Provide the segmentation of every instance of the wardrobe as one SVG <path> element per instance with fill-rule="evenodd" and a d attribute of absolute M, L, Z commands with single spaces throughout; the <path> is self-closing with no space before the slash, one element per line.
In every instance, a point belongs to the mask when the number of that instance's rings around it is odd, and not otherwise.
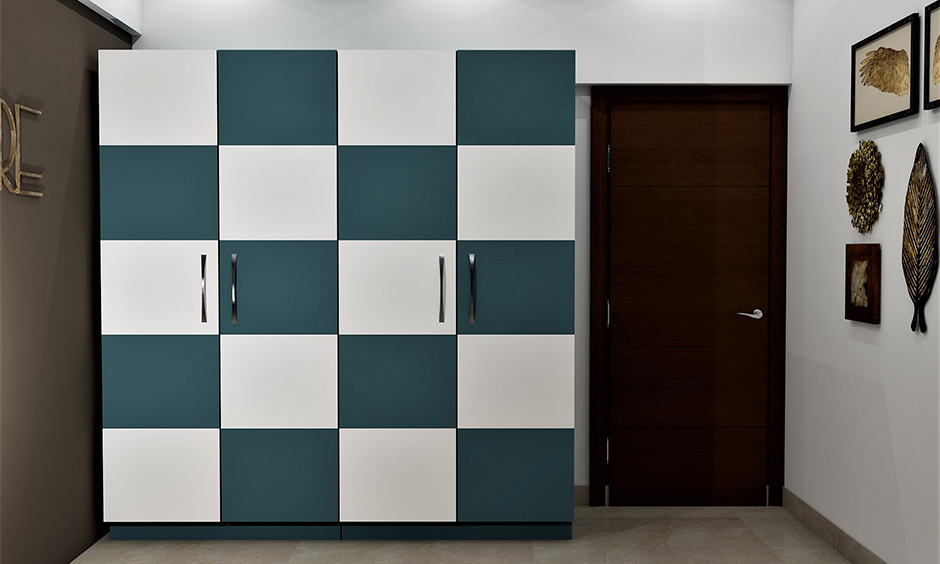
<path fill-rule="evenodd" d="M 99 86 L 103 472 L 104 515 L 113 539 L 570 538 L 573 515 L 574 329 L 575 54 L 571 51 L 130 51 L 100 51 Z"/>

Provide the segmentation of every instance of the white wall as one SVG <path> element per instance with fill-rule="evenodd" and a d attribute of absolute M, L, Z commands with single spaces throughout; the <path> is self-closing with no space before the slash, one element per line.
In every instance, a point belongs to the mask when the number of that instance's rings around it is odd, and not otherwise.
<path fill-rule="evenodd" d="M 134 49 L 313 48 L 341 49 L 576 49 L 577 81 L 582 84 L 625 83 L 790 83 L 791 72 L 792 0 L 354 0 L 199 0 L 143 0 L 143 34 Z M 590 117 L 590 87 L 580 85 L 576 93 L 577 196 L 576 207 L 576 377 L 575 484 L 588 485 L 589 383 Z"/>
<path fill-rule="evenodd" d="M 143 35 L 134 48 L 155 49 L 282 48 L 365 49 L 577 49 L 577 83 L 789 83 L 791 66 L 791 0 L 308 0 L 143 0 Z"/>
<path fill-rule="evenodd" d="M 928 334 L 913 334 L 909 328 L 913 312 L 900 265 L 904 197 L 918 142 L 926 146 L 934 174 L 940 174 L 940 115 L 935 110 L 857 134 L 849 133 L 850 45 L 913 12 L 923 13 L 923 0 L 794 0 L 793 75 L 789 115 L 788 296 L 786 486 L 890 564 L 934 564 L 940 560 L 938 548 L 938 374 L 940 370 L 940 297 L 935 295 L 927 304 Z M 859 139 L 873 139 L 879 146 L 885 171 L 884 209 L 871 234 L 861 235 L 851 227 L 845 197 L 847 162 Z M 844 245 L 853 241 L 882 244 L 882 283 L 881 326 L 844 321 Z"/>

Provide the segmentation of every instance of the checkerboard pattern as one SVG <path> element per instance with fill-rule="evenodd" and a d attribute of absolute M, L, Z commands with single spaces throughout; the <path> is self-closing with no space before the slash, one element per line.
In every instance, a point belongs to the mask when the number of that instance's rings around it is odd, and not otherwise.
<path fill-rule="evenodd" d="M 101 210 L 105 520 L 114 523 L 329 523 L 354 527 L 359 538 L 379 524 L 570 523 L 573 517 L 574 316 L 574 52 L 567 51 L 106 51 L 100 54 Z"/>

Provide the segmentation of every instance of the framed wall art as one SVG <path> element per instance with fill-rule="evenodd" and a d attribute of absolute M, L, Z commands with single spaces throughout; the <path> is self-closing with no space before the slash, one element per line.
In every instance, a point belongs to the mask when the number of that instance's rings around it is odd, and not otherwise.
<path fill-rule="evenodd" d="M 845 302 L 845 319 L 872 324 L 880 324 L 880 276 L 881 248 L 880 244 L 846 244 Z"/>
<path fill-rule="evenodd" d="M 851 131 L 858 131 L 916 114 L 918 109 L 919 73 L 919 45 L 920 21 L 919 14 L 915 13 L 852 45 L 851 120 Z"/>
<path fill-rule="evenodd" d="M 940 8 L 940 0 L 932 3 L 925 8 L 924 23 L 924 109 L 929 109 L 940 107 Z"/>

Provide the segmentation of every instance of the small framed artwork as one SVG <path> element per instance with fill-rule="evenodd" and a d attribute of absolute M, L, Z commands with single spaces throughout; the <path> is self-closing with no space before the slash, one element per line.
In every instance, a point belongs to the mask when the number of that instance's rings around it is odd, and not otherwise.
<path fill-rule="evenodd" d="M 940 9 L 940 0 L 932 3 L 925 8 L 924 26 L 925 30 L 924 37 L 924 110 L 940 107 Z"/>
<path fill-rule="evenodd" d="M 846 244 L 845 306 L 845 319 L 872 324 L 880 324 L 880 274 L 881 248 L 880 244 Z"/>
<path fill-rule="evenodd" d="M 851 131 L 855 132 L 916 114 L 918 110 L 919 74 L 919 43 L 920 23 L 919 14 L 915 13 L 866 38 L 852 46 L 851 119 Z"/>

